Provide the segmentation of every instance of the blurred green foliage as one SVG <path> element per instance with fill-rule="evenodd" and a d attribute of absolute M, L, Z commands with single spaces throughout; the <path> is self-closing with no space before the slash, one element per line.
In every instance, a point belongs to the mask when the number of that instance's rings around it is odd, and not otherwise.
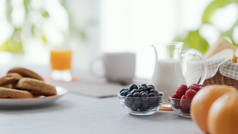
<path fill-rule="evenodd" d="M 184 43 L 184 49 L 194 48 L 200 51 L 204 54 L 206 53 L 209 48 L 209 44 L 207 40 L 201 36 L 200 31 L 200 27 L 201 29 L 202 25 L 208 24 L 212 26 L 214 26 L 215 25 L 211 23 L 211 20 L 217 10 L 225 7 L 231 4 L 233 4 L 238 5 L 238 0 L 214 0 L 210 2 L 205 9 L 202 15 L 201 24 L 196 30 L 192 30 L 187 32 L 185 36 L 179 36 L 174 39 L 177 41 L 183 41 Z M 238 45 L 238 42 L 235 42 L 234 39 L 233 33 L 235 29 L 238 25 L 238 17 L 237 15 L 235 23 L 231 26 L 231 28 L 226 31 L 221 31 L 218 29 L 216 30 L 220 31 L 220 37 L 227 38 L 231 41 L 233 45 Z"/>
<path fill-rule="evenodd" d="M 69 9 L 69 4 L 68 6 L 67 0 L 61 0 L 61 3 L 63 7 L 64 7 L 68 15 L 69 19 L 69 29 L 71 34 L 75 34 L 79 36 L 80 37 L 82 41 L 86 41 L 88 38 L 88 37 L 84 29 L 82 28 L 78 28 L 74 22 L 73 19 L 73 17 Z"/>
<path fill-rule="evenodd" d="M 24 54 L 23 46 L 21 38 L 21 33 L 22 29 L 20 28 L 15 28 L 14 32 L 13 32 L 12 36 L 11 36 L 4 42 L 3 43 L 0 47 L 0 51 L 2 51 L 18 54 Z"/>
<path fill-rule="evenodd" d="M 203 54 L 206 53 L 209 48 L 209 43 L 200 35 L 199 30 L 194 30 L 196 31 L 189 31 L 187 35 L 183 38 L 181 38 L 177 37 L 176 41 L 180 41 L 184 42 L 184 49 L 189 49 L 191 48 L 196 49 L 203 53 Z"/>
<path fill-rule="evenodd" d="M 24 42 L 22 38 L 25 30 L 26 32 L 29 28 L 31 36 L 40 40 L 44 43 L 42 44 L 47 44 L 48 38 L 47 40 L 47 36 L 42 33 L 41 29 L 42 29 L 41 25 L 32 22 L 29 18 L 31 13 L 34 12 L 39 12 L 41 15 L 43 21 L 46 21 L 50 16 L 49 12 L 45 9 L 44 8 L 39 10 L 33 9 L 32 5 L 31 4 L 32 0 L 23 0 L 23 5 L 25 14 L 24 16 L 24 20 L 23 24 L 19 26 L 15 26 L 12 21 L 12 13 L 14 9 L 12 2 L 14 0 L 6 0 L 6 5 L 2 5 L 0 6 L 5 6 L 6 12 L 5 10 L 7 20 L 10 25 L 12 26 L 13 30 L 13 32 L 10 37 L 0 45 L 0 51 L 11 52 L 9 53 L 20 54 L 24 54 Z M 69 12 L 68 6 L 66 0 L 59 0 L 59 2 L 66 12 L 69 17 L 69 25 L 70 29 L 69 30 L 69 34 L 77 34 L 84 42 L 87 38 L 87 36 L 84 30 L 77 28 L 73 22 L 72 16 L 70 10 Z"/>

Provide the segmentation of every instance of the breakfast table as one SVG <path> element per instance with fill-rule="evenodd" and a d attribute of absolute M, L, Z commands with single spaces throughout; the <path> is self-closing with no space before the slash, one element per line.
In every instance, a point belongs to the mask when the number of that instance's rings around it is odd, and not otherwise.
<path fill-rule="evenodd" d="M 171 134 L 200 134 L 202 133 L 192 120 L 179 117 L 171 111 L 160 111 L 153 115 L 149 116 L 133 116 L 126 113 L 120 103 L 117 97 L 98 97 L 86 95 L 76 91 L 82 88 L 81 86 L 83 82 L 83 88 L 91 87 L 95 83 L 97 84 L 93 87 L 100 89 L 101 88 L 99 83 L 103 83 L 104 87 L 108 84 L 102 79 L 91 78 L 85 71 L 77 72 L 78 79 L 77 81 L 69 82 L 52 82 L 54 85 L 61 86 L 69 90 L 69 93 L 55 103 L 46 105 L 26 107 L 0 107 L 0 129 L 2 134 L 66 134 L 64 133 L 73 134 L 143 134 L 148 133 Z M 40 67 L 30 67 L 43 75 L 49 74 L 49 69 L 42 70 Z M 5 71 L 2 67 L 1 73 Z"/>

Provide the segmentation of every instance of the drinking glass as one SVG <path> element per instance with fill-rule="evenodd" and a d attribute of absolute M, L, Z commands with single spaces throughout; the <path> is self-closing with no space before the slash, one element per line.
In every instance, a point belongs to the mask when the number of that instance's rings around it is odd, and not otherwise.
<path fill-rule="evenodd" d="M 72 55 L 72 51 L 69 49 L 52 49 L 50 52 L 50 61 L 51 69 L 52 71 L 51 76 L 53 80 L 67 81 L 71 81 L 72 80 L 71 69 Z"/>

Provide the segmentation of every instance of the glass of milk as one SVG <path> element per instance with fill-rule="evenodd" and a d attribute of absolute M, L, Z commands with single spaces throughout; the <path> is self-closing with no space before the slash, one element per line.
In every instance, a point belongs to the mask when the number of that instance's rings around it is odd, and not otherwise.
<path fill-rule="evenodd" d="M 157 90 L 164 92 L 165 97 L 167 98 L 176 92 L 176 89 L 182 84 L 188 84 L 186 78 L 187 74 L 186 73 L 188 69 L 188 65 L 194 61 L 199 61 L 203 59 L 203 55 L 197 50 L 193 49 L 188 49 L 190 50 L 183 51 L 183 42 L 174 42 L 163 45 L 164 44 L 155 44 L 151 46 L 154 48 L 156 58 L 155 59 L 155 67 L 152 80 L 152 83 L 156 86 Z M 201 83 L 204 81 L 205 77 L 205 73 L 204 73 L 206 69 L 204 62 L 200 62 L 202 63 L 197 66 L 201 66 L 201 70 L 202 70 L 200 74 L 198 74 L 198 78 L 196 82 L 194 83 Z M 189 68 L 190 72 L 191 74 L 191 68 Z"/>

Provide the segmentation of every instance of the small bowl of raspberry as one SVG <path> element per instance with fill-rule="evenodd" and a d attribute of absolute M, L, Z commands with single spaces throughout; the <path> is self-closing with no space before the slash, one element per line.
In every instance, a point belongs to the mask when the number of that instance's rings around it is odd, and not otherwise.
<path fill-rule="evenodd" d="M 204 87 L 204 85 L 194 84 L 188 87 L 187 85 L 181 85 L 172 96 L 168 98 L 169 102 L 171 105 L 174 112 L 179 116 L 187 118 L 191 118 L 190 112 L 190 108 L 193 97 L 195 96 L 198 91 Z"/>

